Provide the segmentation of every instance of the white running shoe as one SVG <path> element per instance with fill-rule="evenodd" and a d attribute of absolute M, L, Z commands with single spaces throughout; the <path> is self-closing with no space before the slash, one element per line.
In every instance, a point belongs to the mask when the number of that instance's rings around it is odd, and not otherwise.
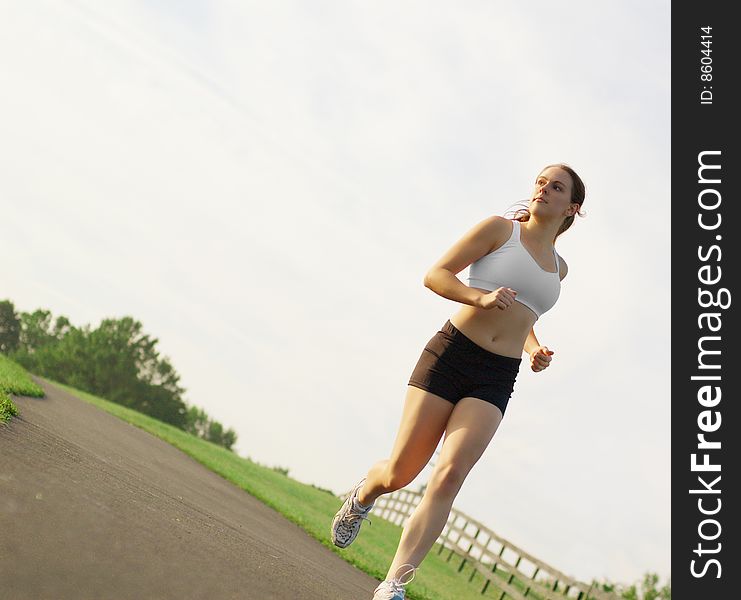
<path fill-rule="evenodd" d="M 411 567 L 403 572 L 400 576 L 396 576 L 390 580 L 386 580 L 380 583 L 378 587 L 374 590 L 373 600 L 404 600 L 405 596 L 405 591 L 404 586 L 412 581 L 416 573 L 416 568 L 412 565 L 408 563 L 400 566 L 396 571 L 396 575 L 402 567 Z M 403 577 L 411 572 L 412 576 L 407 582 L 402 582 Z"/>
<path fill-rule="evenodd" d="M 357 536 L 363 519 L 370 521 L 367 516 L 374 504 L 364 508 L 357 500 L 357 493 L 364 482 L 366 478 L 364 478 L 355 485 L 348 495 L 339 511 L 336 514 L 333 520 L 331 530 L 331 538 L 333 543 L 340 548 L 345 548 L 351 544 Z"/>

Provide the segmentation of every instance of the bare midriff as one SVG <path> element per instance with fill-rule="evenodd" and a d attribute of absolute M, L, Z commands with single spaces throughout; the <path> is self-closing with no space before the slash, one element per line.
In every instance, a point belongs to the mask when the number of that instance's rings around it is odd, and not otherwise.
<path fill-rule="evenodd" d="M 537 319 L 535 312 L 520 302 L 516 301 L 504 310 L 496 307 L 485 309 L 475 307 L 465 304 L 450 318 L 451 324 L 461 331 L 464 335 L 483 348 L 493 353 L 516 358 L 522 358 L 524 350 L 524 345 L 530 331 Z M 486 293 L 490 291 L 479 288 L 472 288 Z"/>

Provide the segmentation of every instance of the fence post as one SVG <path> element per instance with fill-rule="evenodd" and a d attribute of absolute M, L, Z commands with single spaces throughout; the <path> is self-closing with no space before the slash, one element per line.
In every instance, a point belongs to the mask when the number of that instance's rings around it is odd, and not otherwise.
<path fill-rule="evenodd" d="M 471 551 L 474 546 L 475 541 L 480 532 L 480 528 L 478 528 L 471 542 L 467 551 L 466 552 L 458 569 L 458 572 L 462 571 L 466 563 Z M 466 525 L 463 527 L 464 533 L 469 524 L 469 521 L 466 521 Z"/>
<path fill-rule="evenodd" d="M 466 557 L 470 556 L 471 551 L 474 546 L 474 543 L 481 531 L 481 527 L 477 527 L 477 530 L 470 545 Z M 476 573 L 476 569 L 472 569 L 471 575 L 469 577 L 469 583 L 472 581 Z M 466 558 L 464 558 L 461 568 L 462 568 L 466 561 Z"/>
<path fill-rule="evenodd" d="M 455 552 L 455 548 L 451 546 L 450 552 L 446 560 L 446 562 L 450 562 L 450 560 Z M 456 547 L 461 538 L 461 534 L 459 533 L 455 543 Z M 454 525 L 457 520 L 457 515 L 454 515 L 453 522 Z"/>
<path fill-rule="evenodd" d="M 445 547 L 445 544 L 448 540 L 450 536 L 452 529 L 449 523 L 446 522 L 447 528 L 447 530 L 443 538 L 438 554 L 441 554 Z M 455 520 L 455 517 L 452 519 Z"/>

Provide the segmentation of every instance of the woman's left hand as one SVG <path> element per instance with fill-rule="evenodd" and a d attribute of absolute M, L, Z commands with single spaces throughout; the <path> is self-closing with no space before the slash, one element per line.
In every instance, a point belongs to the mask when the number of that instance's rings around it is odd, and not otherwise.
<path fill-rule="evenodd" d="M 541 371 L 548 367 L 552 359 L 551 356 L 555 353 L 544 346 L 540 346 L 530 353 L 531 369 L 535 372 Z"/>

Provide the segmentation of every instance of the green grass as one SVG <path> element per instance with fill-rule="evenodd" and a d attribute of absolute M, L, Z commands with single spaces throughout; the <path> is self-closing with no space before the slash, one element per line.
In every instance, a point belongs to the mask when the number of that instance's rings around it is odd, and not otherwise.
<path fill-rule="evenodd" d="M 17 408 L 11 399 L 10 394 L 29 396 L 42 397 L 44 394 L 40 387 L 33 382 L 27 372 L 20 366 L 0 353 L 0 422 L 5 422 L 9 420 L 11 416 L 17 415 Z"/>
<path fill-rule="evenodd" d="M 325 546 L 361 570 L 380 580 L 384 579 L 397 547 L 402 529 L 370 513 L 371 524 L 364 522 L 360 536 L 348 549 L 339 549 L 330 541 L 330 527 L 332 518 L 342 503 L 341 499 L 328 491 L 295 480 L 273 468 L 259 464 L 247 458 L 242 458 L 222 447 L 206 441 L 141 413 L 64 385 L 49 381 L 55 385 L 92 404 L 170 443 L 210 469 L 274 509 L 299 526 Z M 472 570 L 467 564 L 461 573 L 457 570 L 461 560 L 454 557 L 447 563 L 448 549 L 438 554 L 439 547 L 437 543 L 424 560 L 413 582 L 407 586 L 407 599 L 412 600 L 477 600 L 500 597 L 491 583 L 485 595 L 479 594 L 485 582 L 481 574 L 474 575 L 473 582 L 467 583 Z"/>

